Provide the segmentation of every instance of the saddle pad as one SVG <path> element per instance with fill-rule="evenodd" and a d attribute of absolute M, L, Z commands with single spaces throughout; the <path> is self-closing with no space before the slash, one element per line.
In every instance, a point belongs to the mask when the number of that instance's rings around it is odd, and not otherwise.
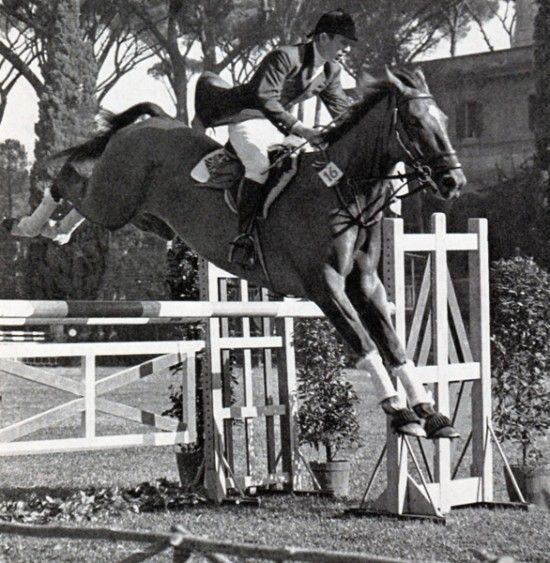
<path fill-rule="evenodd" d="M 240 177 L 239 161 L 229 155 L 224 147 L 221 147 L 204 156 L 196 165 L 192 170 L 190 175 L 196 181 L 202 184 L 208 183 L 210 187 L 221 189 L 226 189 L 232 185 L 234 181 Z M 231 177 L 231 181 L 228 186 L 225 180 L 229 173 Z M 225 179 L 221 182 L 213 182 L 214 178 L 218 179 L 223 177 Z M 230 168 L 225 174 L 220 174 L 220 170 Z M 236 174 L 231 173 L 235 169 Z"/>
<path fill-rule="evenodd" d="M 225 203 L 233 213 L 237 212 L 234 196 L 230 188 L 235 187 L 244 174 L 244 168 L 241 162 L 224 147 L 221 147 L 203 157 L 193 169 L 190 174 L 193 180 L 205 187 L 225 190 Z M 288 151 L 288 147 L 282 147 L 277 146 L 270 153 L 271 162 L 278 161 L 265 185 L 265 198 L 261 215 L 266 219 L 270 207 L 281 194 L 295 175 L 298 169 L 298 161 L 299 153 L 283 158 L 284 153 Z"/>

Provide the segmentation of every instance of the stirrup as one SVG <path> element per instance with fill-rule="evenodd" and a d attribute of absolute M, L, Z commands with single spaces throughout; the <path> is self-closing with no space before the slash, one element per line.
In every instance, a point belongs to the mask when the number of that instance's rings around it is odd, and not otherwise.
<path fill-rule="evenodd" d="M 248 233 L 241 233 L 230 243 L 229 262 L 238 264 L 245 269 L 253 269 L 256 264 L 255 247 L 254 238 Z"/>

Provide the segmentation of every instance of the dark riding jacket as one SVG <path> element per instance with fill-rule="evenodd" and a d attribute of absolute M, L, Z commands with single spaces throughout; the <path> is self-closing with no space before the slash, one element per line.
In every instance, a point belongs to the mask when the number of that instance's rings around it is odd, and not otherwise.
<path fill-rule="evenodd" d="M 288 111 L 292 106 L 316 95 L 323 101 L 332 117 L 336 117 L 348 107 L 349 101 L 342 88 L 340 77 L 341 65 L 334 61 L 326 62 L 322 71 L 311 81 L 314 68 L 314 47 L 312 42 L 276 48 L 264 58 L 256 71 L 247 83 L 232 87 L 214 73 L 206 72 L 201 75 L 197 84 L 195 99 L 195 111 L 205 127 L 209 127 L 240 122 L 255 118 L 268 118 L 283 134 L 288 134 L 298 119 Z"/>

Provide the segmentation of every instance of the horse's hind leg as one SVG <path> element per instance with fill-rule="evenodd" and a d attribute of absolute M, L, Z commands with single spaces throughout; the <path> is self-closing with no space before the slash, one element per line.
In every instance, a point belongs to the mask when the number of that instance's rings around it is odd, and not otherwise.
<path fill-rule="evenodd" d="M 454 438 L 459 437 L 458 432 L 453 428 L 450 420 L 445 416 L 435 411 L 433 407 L 433 400 L 424 387 L 415 377 L 413 371 L 414 365 L 406 356 L 406 352 L 395 331 L 390 317 L 389 306 L 385 289 L 378 275 L 376 267 L 378 261 L 376 245 L 370 244 L 366 251 L 358 254 L 354 268 L 347 279 L 346 292 L 354 308 L 359 312 L 362 322 L 366 325 L 378 348 L 385 358 L 393 373 L 403 384 L 414 413 L 425 420 L 425 430 L 429 438 Z"/>
<path fill-rule="evenodd" d="M 19 219 L 7 218 L 3 223 L 4 228 L 8 230 L 13 236 L 20 237 L 28 237 L 32 238 L 40 235 L 44 229 L 47 229 L 49 220 L 57 208 L 59 204 L 50 193 L 49 189 L 45 189 L 42 200 L 35 210 L 29 216 L 25 216 Z"/>
<path fill-rule="evenodd" d="M 42 230 L 40 234 L 47 238 L 51 238 L 56 244 L 63 245 L 69 242 L 75 230 L 82 224 L 85 219 L 77 210 L 73 208 L 59 221 L 52 225 L 46 225 Z"/>

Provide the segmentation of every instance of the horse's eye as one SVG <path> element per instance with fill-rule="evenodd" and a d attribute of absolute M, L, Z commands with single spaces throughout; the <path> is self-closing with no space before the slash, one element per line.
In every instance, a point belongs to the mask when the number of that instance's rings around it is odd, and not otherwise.
<path fill-rule="evenodd" d="M 421 120 L 417 117 L 413 115 L 409 115 L 407 120 L 407 124 L 413 128 L 418 129 L 423 129 L 423 124 Z"/>

